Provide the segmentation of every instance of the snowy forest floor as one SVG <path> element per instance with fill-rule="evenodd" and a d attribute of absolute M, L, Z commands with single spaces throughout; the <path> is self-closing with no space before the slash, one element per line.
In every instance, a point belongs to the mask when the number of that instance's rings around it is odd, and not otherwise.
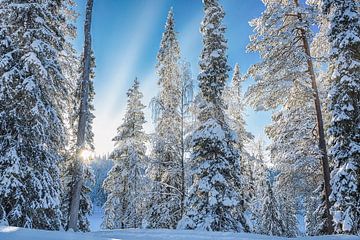
<path fill-rule="evenodd" d="M 93 211 L 91 215 L 88 218 L 90 222 L 90 227 L 91 231 L 99 231 L 101 230 L 100 226 L 101 227 L 103 212 L 102 208 L 99 206 L 95 206 L 97 205 L 93 206 Z"/>
<path fill-rule="evenodd" d="M 208 232 L 198 231 L 173 230 L 159 229 L 149 230 L 151 229 L 132 229 L 124 230 L 102 231 L 98 231 L 86 233 L 63 232 L 36 230 L 13 227 L 0 227 L 0 239 L 3 240 L 84 240 L 160 240 L 241 240 L 254 239 L 258 240 L 283 239 L 287 238 L 283 238 L 253 234 L 239 233 Z M 336 236 L 306 237 L 300 237 L 295 239 L 307 240 L 305 239 L 314 240 L 359 240 L 360 237 L 352 236 L 340 235 Z"/>
<path fill-rule="evenodd" d="M 106 231 L 101 231 L 100 227 L 102 220 L 103 212 L 101 208 L 94 205 L 93 214 L 89 217 L 91 232 L 87 233 L 59 232 L 53 231 L 34 230 L 14 227 L 0 227 L 0 240 L 79 240 L 249 240 L 256 239 L 254 240 L 288 239 L 285 238 L 261 235 L 256 234 L 238 233 L 209 232 L 197 231 L 174 230 L 162 229 L 134 229 Z M 360 240 L 360 237 L 352 236 L 339 235 L 337 236 L 307 237 L 301 237 L 295 239 L 297 240 Z"/>

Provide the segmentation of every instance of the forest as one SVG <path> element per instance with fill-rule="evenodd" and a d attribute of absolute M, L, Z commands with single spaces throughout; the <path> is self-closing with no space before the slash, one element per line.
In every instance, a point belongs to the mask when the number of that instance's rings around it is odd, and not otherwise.
<path fill-rule="evenodd" d="M 333 235 L 323 239 L 358 239 L 360 233 L 360 0 L 261 0 L 265 10 L 256 18 L 248 21 L 253 31 L 245 51 L 258 54 L 258 60 L 242 73 L 240 64 L 229 66 L 227 28 L 224 23 L 225 11 L 221 4 L 227 0 L 202 0 L 202 21 L 198 23 L 202 39 L 202 49 L 199 55 L 199 72 L 193 73 L 191 65 L 181 51 L 176 22 L 176 8 L 169 8 L 157 54 L 156 74 L 157 92 L 150 102 L 144 102 L 144 93 L 141 89 L 142 79 L 134 77 L 126 94 L 126 108 L 112 139 L 114 149 L 107 155 L 99 157 L 95 149 L 93 123 L 96 117 L 94 103 L 97 89 L 94 84 L 97 52 L 93 48 L 93 0 L 86 0 L 81 33 L 76 24 L 79 16 L 75 0 L 0 0 L 0 239 L 64 239 L 68 236 L 83 239 L 268 239 L 306 237 L 317 239 L 322 235 Z M 256 137 L 247 127 L 245 108 L 271 112 L 271 123 L 263 129 L 269 141 Z M 95 209 L 101 209 L 101 232 L 93 231 L 90 217 Z M 83 34 L 82 52 L 77 51 L 74 42 L 78 34 Z M 155 129 L 149 133 L 144 127 L 145 122 L 151 122 Z M 144 110 L 150 107 L 152 118 L 147 120 Z M 249 87 L 244 87 L 244 81 L 251 81 Z M 47 230 L 44 236 L 36 230 Z M 106 4 L 106 0 L 100 1 L 96 4 Z"/>

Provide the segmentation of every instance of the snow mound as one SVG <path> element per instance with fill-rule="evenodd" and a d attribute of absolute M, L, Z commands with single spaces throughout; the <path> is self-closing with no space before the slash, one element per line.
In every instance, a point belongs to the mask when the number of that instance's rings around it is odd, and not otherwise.
<path fill-rule="evenodd" d="M 3 240 L 79 240 L 147 240 L 225 240 L 249 240 L 254 239 L 258 240 L 287 239 L 285 238 L 243 233 L 216 232 L 196 231 L 187 230 L 149 229 L 132 229 L 122 230 L 100 231 L 85 233 L 64 232 L 58 231 L 49 231 L 29 229 L 13 227 L 4 227 L 0 227 L 0 239 Z M 310 237 L 296 238 L 302 240 L 360 240 L 360 237 L 341 235 L 332 236 Z"/>

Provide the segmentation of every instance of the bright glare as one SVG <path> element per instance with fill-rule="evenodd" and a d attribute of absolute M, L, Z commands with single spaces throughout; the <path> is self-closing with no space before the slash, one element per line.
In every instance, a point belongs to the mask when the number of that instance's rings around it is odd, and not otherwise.
<path fill-rule="evenodd" d="M 86 150 L 88 149 L 83 149 L 80 154 L 81 158 L 84 160 L 88 160 L 90 159 L 92 155 L 92 151 Z"/>

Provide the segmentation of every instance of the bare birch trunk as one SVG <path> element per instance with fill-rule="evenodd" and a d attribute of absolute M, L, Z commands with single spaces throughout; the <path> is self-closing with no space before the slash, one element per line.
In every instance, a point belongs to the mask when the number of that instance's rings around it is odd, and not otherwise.
<path fill-rule="evenodd" d="M 78 231 L 78 218 L 80 201 L 80 197 L 81 191 L 83 184 L 83 171 L 82 162 L 80 158 L 81 152 L 85 144 L 85 135 L 88 118 L 89 102 L 88 104 L 89 92 L 90 64 L 91 60 L 91 32 L 90 34 L 92 16 L 93 0 L 87 0 L 86 12 L 86 16 L 84 30 L 85 43 L 84 44 L 84 55 L 83 76 L 80 109 L 78 127 L 77 136 L 77 146 L 75 170 L 75 181 L 71 191 L 71 197 L 69 219 L 68 229 L 72 229 L 74 231 Z"/>
<path fill-rule="evenodd" d="M 333 233 L 332 216 L 330 213 L 330 204 L 329 197 L 331 193 L 330 178 L 330 171 L 328 158 L 327 154 L 325 137 L 323 119 L 321 110 L 321 106 L 317 87 L 316 78 L 314 71 L 312 58 L 311 56 L 309 43 L 306 34 L 305 30 L 302 28 L 298 30 L 300 30 L 301 34 L 301 38 L 303 43 L 303 47 L 307 57 L 307 61 L 308 71 L 311 81 L 314 96 L 314 100 L 317 119 L 318 134 L 319 134 L 318 144 L 322 155 L 322 162 L 324 182 L 325 198 L 325 213 L 326 221 L 325 232 L 329 234 Z M 303 22 L 302 15 L 299 13 L 296 15 L 300 22 Z M 299 4 L 298 0 L 294 0 L 295 4 L 298 8 Z"/>

